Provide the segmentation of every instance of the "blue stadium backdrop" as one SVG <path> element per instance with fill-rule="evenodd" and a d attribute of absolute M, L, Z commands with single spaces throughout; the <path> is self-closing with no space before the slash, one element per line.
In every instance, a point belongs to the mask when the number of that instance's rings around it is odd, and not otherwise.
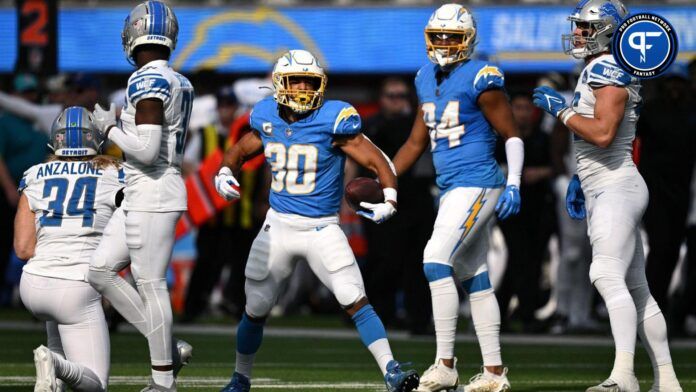
<path fill-rule="evenodd" d="M 210 8 L 180 7 L 175 10 L 179 19 L 181 32 L 173 63 L 179 70 L 190 71 L 207 67 L 226 72 L 247 73 L 266 72 L 279 53 L 291 48 L 304 48 L 314 52 L 332 73 L 413 73 L 425 62 L 423 28 L 432 9 L 428 8 L 277 8 Z M 482 6 L 473 8 L 478 21 L 479 44 L 476 52 L 495 58 L 507 72 L 542 72 L 551 70 L 570 71 L 575 65 L 561 51 L 560 35 L 570 29 L 570 23 L 565 19 L 571 7 L 545 6 L 518 6 L 512 7 Z M 131 68 L 122 55 L 120 33 L 128 9 L 124 8 L 85 9 L 63 8 L 58 17 L 58 59 L 60 71 L 129 72 Z M 679 61 L 686 61 L 696 55 L 696 6 L 677 6 L 673 7 L 636 7 L 633 12 L 648 10 L 660 14 L 672 23 L 678 33 L 680 49 Z M 2 8 L 0 12 L 0 72 L 12 72 L 16 55 L 16 14 L 14 9 Z"/>

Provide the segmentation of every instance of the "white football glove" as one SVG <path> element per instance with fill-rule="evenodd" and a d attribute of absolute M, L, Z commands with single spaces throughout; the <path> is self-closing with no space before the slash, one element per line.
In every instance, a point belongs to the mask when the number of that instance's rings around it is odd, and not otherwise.
<path fill-rule="evenodd" d="M 108 111 L 104 109 L 98 104 L 95 104 L 94 112 L 93 110 L 92 114 L 93 118 L 93 122 L 100 134 L 105 138 L 107 137 L 109 128 L 117 125 L 116 114 L 116 107 L 114 103 L 111 103 Z"/>
<path fill-rule="evenodd" d="M 240 189 L 238 181 L 234 177 L 229 167 L 223 166 L 215 177 L 215 186 L 218 194 L 227 200 L 232 200 L 240 198 Z"/>
<path fill-rule="evenodd" d="M 357 214 L 373 221 L 378 224 L 387 220 L 396 214 L 396 208 L 390 201 L 396 202 L 396 190 L 392 188 L 385 188 L 383 191 L 385 195 L 385 202 L 376 204 L 361 201 L 360 206 L 368 210 L 369 211 L 358 211 Z"/>

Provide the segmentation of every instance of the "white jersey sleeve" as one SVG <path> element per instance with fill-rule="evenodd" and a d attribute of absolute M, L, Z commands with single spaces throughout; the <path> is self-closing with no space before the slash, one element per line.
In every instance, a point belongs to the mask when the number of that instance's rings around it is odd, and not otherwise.
<path fill-rule="evenodd" d="M 127 186 L 125 192 L 124 210 L 160 212 L 187 210 L 185 186 L 181 177 L 181 165 L 183 160 L 185 143 L 194 97 L 194 90 L 188 79 L 176 72 L 163 60 L 157 60 L 149 63 L 133 73 L 129 79 L 125 105 L 121 115 L 122 131 L 137 136 L 135 117 L 137 104 L 143 99 L 158 99 L 163 102 L 164 116 L 162 127 L 162 135 L 157 157 L 153 163 L 147 164 L 131 159 L 126 153 L 124 165 Z"/>
<path fill-rule="evenodd" d="M 625 88 L 628 94 L 628 99 L 625 106 L 623 119 L 618 129 L 614 141 L 607 148 L 601 148 L 585 141 L 575 135 L 574 143 L 577 165 L 577 172 L 582 182 L 584 188 L 603 185 L 613 182 L 619 177 L 634 173 L 635 167 L 632 157 L 632 144 L 635 137 L 637 123 L 639 116 L 639 109 L 642 103 L 639 80 L 618 67 L 612 55 L 608 54 L 599 57 L 590 62 L 581 73 L 579 82 L 575 90 L 572 105 L 575 112 L 585 117 L 594 118 L 594 113 L 596 101 L 594 90 L 608 86 Z"/>
<path fill-rule="evenodd" d="M 20 191 L 26 195 L 31 209 L 34 213 L 37 235 L 35 254 L 24 267 L 24 271 L 37 275 L 74 280 L 85 280 L 92 252 L 96 249 L 102 233 L 116 206 L 116 195 L 123 186 L 122 176 L 116 167 L 99 168 L 89 161 L 53 161 L 36 165 L 26 171 L 20 183 Z"/>

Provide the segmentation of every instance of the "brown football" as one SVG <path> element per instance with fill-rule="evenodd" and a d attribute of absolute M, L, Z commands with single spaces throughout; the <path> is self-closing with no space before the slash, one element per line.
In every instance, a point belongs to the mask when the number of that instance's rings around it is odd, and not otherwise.
<path fill-rule="evenodd" d="M 345 198 L 348 203 L 355 211 L 364 210 L 360 205 L 361 202 L 376 203 L 382 203 L 384 200 L 384 196 L 381 185 L 374 179 L 363 177 L 359 177 L 350 181 L 345 188 Z"/>

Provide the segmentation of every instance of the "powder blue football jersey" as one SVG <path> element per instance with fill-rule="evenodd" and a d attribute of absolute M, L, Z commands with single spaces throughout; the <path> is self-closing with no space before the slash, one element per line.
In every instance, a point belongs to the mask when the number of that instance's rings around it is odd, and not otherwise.
<path fill-rule="evenodd" d="M 428 64 L 421 68 L 415 78 L 415 84 L 425 123 L 428 127 L 431 139 L 431 149 L 437 177 L 436 182 L 442 193 L 456 187 L 476 187 L 493 188 L 503 186 L 505 182 L 504 176 L 494 157 L 495 146 L 497 137 L 478 105 L 477 100 L 482 92 L 493 89 L 504 89 L 504 76 L 499 68 L 478 60 L 468 60 L 457 65 L 448 73 L 442 72 L 437 64 Z"/>
<path fill-rule="evenodd" d="M 357 111 L 349 103 L 333 100 L 327 101 L 319 108 L 306 117 L 289 125 L 279 114 L 279 106 L 272 97 L 268 97 L 254 105 L 250 118 L 251 127 L 258 132 L 263 142 L 266 160 L 271 167 L 272 173 L 270 204 L 275 211 L 310 217 L 320 217 L 336 214 L 339 209 L 343 192 L 344 167 L 346 156 L 340 148 L 333 146 L 334 137 L 344 135 L 353 135 L 361 132 L 361 120 Z"/>

